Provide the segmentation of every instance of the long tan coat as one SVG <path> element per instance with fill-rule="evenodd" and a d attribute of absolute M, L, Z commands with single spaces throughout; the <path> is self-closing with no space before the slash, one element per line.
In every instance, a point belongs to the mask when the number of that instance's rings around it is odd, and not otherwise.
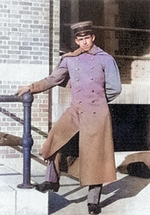
<path fill-rule="evenodd" d="M 108 107 L 107 102 L 113 100 L 121 91 L 121 86 L 118 68 L 113 58 L 98 47 L 94 46 L 89 53 L 81 53 L 80 55 L 72 57 L 64 57 L 54 72 L 46 79 L 49 86 L 49 88 L 63 83 L 66 77 L 70 76 L 72 99 L 70 107 L 66 110 L 50 131 L 47 139 L 40 151 L 41 154 L 44 159 L 48 159 L 50 157 L 61 148 L 79 131 L 79 157 L 77 160 L 79 167 L 79 178 L 82 185 L 100 184 L 103 183 L 110 182 L 116 179 L 116 173 L 114 155 L 111 119 Z"/>

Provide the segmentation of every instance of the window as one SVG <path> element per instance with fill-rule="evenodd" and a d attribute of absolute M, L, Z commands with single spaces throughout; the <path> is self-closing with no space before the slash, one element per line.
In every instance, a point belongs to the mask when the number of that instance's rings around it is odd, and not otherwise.
<path fill-rule="evenodd" d="M 70 28 L 70 24 L 80 21 L 89 20 L 93 21 L 95 36 L 96 34 L 96 45 L 100 47 L 113 56 L 116 60 L 120 70 L 123 83 L 131 83 L 131 64 L 134 59 L 140 59 L 145 60 L 150 59 L 150 0 L 144 0 L 143 1 L 137 0 L 113 0 L 115 1 L 109 0 L 60 0 L 60 21 L 61 25 L 60 32 L 60 49 L 62 53 L 75 49 L 76 47 L 72 33 Z"/>

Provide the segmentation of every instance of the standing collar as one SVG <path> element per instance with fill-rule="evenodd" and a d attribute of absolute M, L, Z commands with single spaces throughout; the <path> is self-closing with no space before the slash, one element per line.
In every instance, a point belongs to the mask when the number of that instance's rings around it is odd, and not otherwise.
<path fill-rule="evenodd" d="M 93 45 L 91 49 L 87 52 L 82 52 L 84 51 L 80 48 L 76 49 L 74 52 L 70 52 L 65 54 L 61 57 L 61 60 L 65 58 L 66 57 L 73 57 L 78 56 L 85 53 L 93 55 L 100 54 L 105 54 L 109 55 L 100 48 L 95 45 Z"/>
<path fill-rule="evenodd" d="M 86 53 L 92 54 L 90 55 L 103 54 L 106 53 L 100 48 L 95 45 L 93 45 L 93 47 Z"/>

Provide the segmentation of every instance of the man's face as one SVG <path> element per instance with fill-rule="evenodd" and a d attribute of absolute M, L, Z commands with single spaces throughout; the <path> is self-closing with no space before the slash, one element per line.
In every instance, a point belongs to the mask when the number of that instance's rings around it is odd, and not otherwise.
<path fill-rule="evenodd" d="M 76 37 L 75 41 L 78 46 L 84 51 L 88 51 L 92 48 L 94 40 L 95 40 L 95 36 L 93 35 L 87 35 L 82 37 L 78 36 Z"/>

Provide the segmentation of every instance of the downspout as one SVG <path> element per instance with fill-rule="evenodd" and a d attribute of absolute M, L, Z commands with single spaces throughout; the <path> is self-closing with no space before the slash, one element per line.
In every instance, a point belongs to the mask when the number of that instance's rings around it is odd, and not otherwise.
<path fill-rule="evenodd" d="M 53 0 L 50 0 L 50 6 L 49 21 L 49 74 L 51 74 L 53 70 L 53 12 L 54 14 L 53 9 Z M 51 129 L 52 125 L 52 90 L 53 89 L 49 90 L 48 97 L 48 132 Z"/>

